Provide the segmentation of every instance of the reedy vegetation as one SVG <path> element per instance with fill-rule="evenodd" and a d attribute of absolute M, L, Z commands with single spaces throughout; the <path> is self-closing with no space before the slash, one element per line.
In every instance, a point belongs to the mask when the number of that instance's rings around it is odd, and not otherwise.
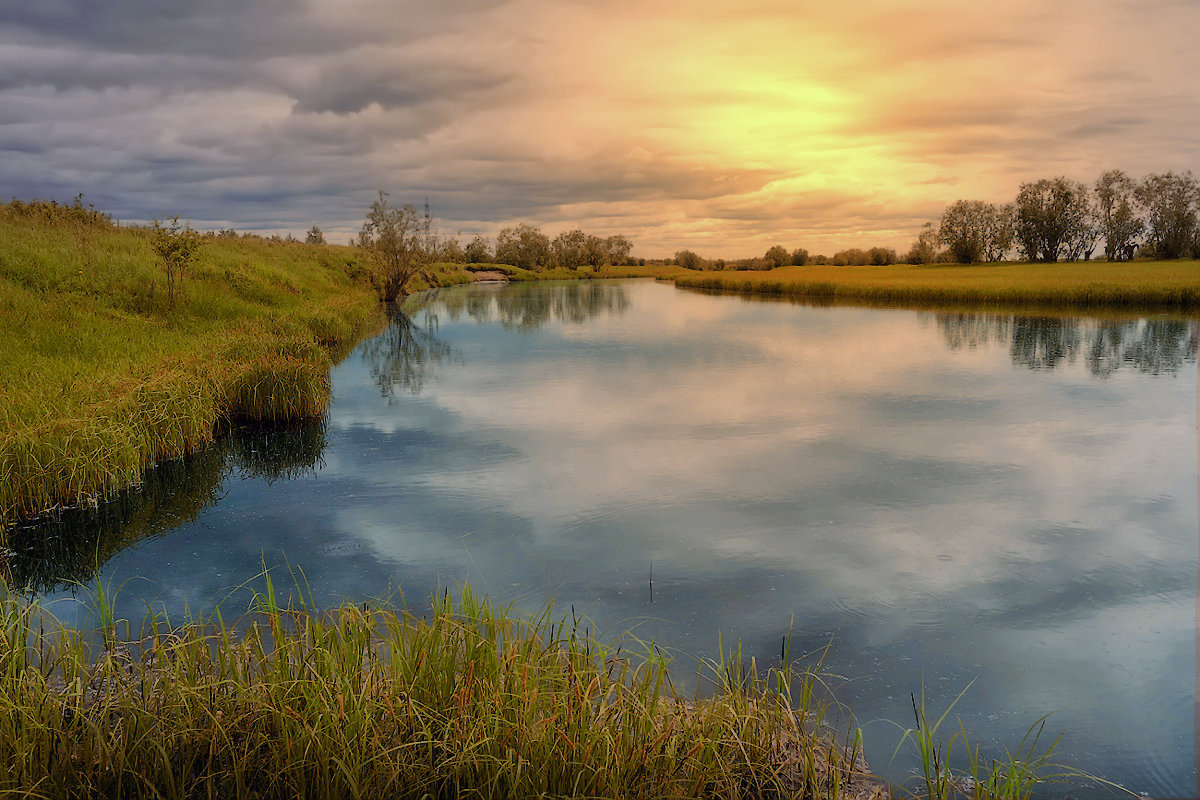
<path fill-rule="evenodd" d="M 322 415 L 327 409 L 330 356 L 378 320 L 374 296 L 362 278 L 361 254 L 353 249 L 211 235 L 202 237 L 198 256 L 172 304 L 163 268 L 151 246 L 152 230 L 114 227 L 107 216 L 81 206 L 15 202 L 0 207 L 0 336 L 0 492 L 0 524 L 57 506 L 103 496 L 138 481 L 145 468 L 208 443 L 221 426 L 243 421 L 274 422 Z"/>
<path fill-rule="evenodd" d="M 1139 261 L 1122 263 L 1098 262 L 1082 265 L 1003 263 L 980 265 L 905 265 L 849 267 L 786 267 L 772 271 L 717 275 L 677 276 L 676 285 L 681 287 L 790 298 L 825 303 L 871 303 L 942 307 L 969 305 L 1009 309 L 1033 306 L 1064 308 L 1151 310 L 1200 308 L 1200 261 Z"/>
<path fill-rule="evenodd" d="M 794 797 L 799 798 L 882 797 L 883 786 L 863 780 L 858 736 L 836 730 L 840 708 L 828 704 L 817 673 L 788 662 L 761 675 L 735 651 L 708 667 L 717 695 L 685 700 L 675 689 L 660 653 L 635 641 L 604 645 L 586 636 L 577 620 L 555 619 L 551 609 L 521 619 L 464 589 L 457 603 L 444 595 L 421 620 L 388 606 L 344 606 L 326 614 L 281 609 L 268 576 L 254 613 L 232 626 L 218 618 L 173 629 L 162 618 L 148 618 L 136 642 L 117 635 L 120 624 L 100 603 L 100 643 L 54 623 L 40 608 L 0 591 L 0 756 L 8 767 L 0 776 L 0 793 L 36 797 L 529 797 Z"/>

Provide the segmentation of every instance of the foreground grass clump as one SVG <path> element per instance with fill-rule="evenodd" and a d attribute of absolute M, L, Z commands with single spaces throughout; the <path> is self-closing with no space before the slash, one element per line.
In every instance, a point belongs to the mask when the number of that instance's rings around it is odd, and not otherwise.
<path fill-rule="evenodd" d="M 683 700 L 673 689 L 663 659 L 646 647 L 640 657 L 600 646 L 572 624 L 554 624 L 549 611 L 531 619 L 517 619 L 464 591 L 457 605 L 445 597 L 421 620 L 394 609 L 346 606 L 323 615 L 279 609 L 269 582 L 255 613 L 234 628 L 217 621 L 172 629 L 157 619 L 138 641 L 118 640 L 111 612 L 103 613 L 102 641 L 90 646 L 79 632 L 49 624 L 36 606 L 0 593 L 0 760 L 0 793 L 32 797 L 535 797 L 883 797 L 884 787 L 862 779 L 857 739 L 841 742 L 823 722 L 829 708 L 818 700 L 816 675 L 788 666 L 761 676 L 739 664 L 713 665 L 723 691 L 711 699 Z"/>
<path fill-rule="evenodd" d="M 225 424 L 256 421 L 275 422 L 323 415 L 329 399 L 328 369 L 334 357 L 377 321 L 377 305 L 352 248 L 229 237 L 204 237 L 195 264 L 181 280 L 178 296 L 171 305 L 163 267 L 156 260 L 147 228 L 119 228 L 98 212 L 49 203 L 0 205 L 0 389 L 0 525 L 59 506 L 108 495 L 139 480 L 145 468 L 207 444 Z"/>
<path fill-rule="evenodd" d="M 1035 304 L 1039 306 L 1144 309 L 1192 309 L 1200 307 L 1200 261 L 1137 261 L 1120 263 L 1082 262 L 1055 264 L 1004 263 L 963 265 L 821 266 L 787 267 L 769 271 L 678 277 L 674 282 L 681 287 L 825 301 L 911 304 L 932 306 L 964 303 L 1003 306 Z"/>

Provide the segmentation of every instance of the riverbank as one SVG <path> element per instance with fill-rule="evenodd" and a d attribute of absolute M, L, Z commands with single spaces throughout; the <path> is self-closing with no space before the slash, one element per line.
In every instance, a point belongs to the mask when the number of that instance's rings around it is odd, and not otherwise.
<path fill-rule="evenodd" d="M 235 236 L 204 236 L 197 260 L 182 280 L 180 300 L 170 302 L 165 272 L 150 246 L 151 230 L 113 225 L 107 216 L 90 209 L 42 203 L 0 204 L 0 351 L 6 354 L 0 365 L 0 527 L 60 507 L 95 501 L 141 481 L 144 469 L 198 449 L 231 424 L 280 423 L 322 416 L 329 402 L 328 369 L 351 345 L 384 322 L 360 252 L 355 248 Z M 673 267 L 614 267 L 533 271 L 494 265 L 435 264 L 429 272 L 436 287 L 472 282 L 479 268 L 503 270 L 511 281 L 672 276 L 688 271 Z M 431 286 L 419 278 L 410 288 L 416 292 Z"/>
<path fill-rule="evenodd" d="M 0 716 L 12 723 L 0 727 L 0 793 L 34 797 L 462 797 L 785 797 L 881 799 L 887 787 L 866 775 L 856 735 L 828 727 L 849 717 L 823 699 L 820 674 L 790 662 L 761 676 L 735 653 L 709 670 L 715 695 L 686 699 L 673 687 L 662 655 L 638 642 L 600 643 L 589 638 L 580 623 L 546 610 L 530 618 L 516 617 L 463 589 L 457 602 L 443 596 L 421 619 L 390 607 L 345 606 L 323 615 L 281 609 L 269 580 L 249 616 L 228 627 L 221 619 L 169 629 L 162 620 L 149 619 L 135 642 L 116 635 L 122 626 L 104 611 L 95 640 L 56 625 L 36 606 L 0 591 L 0 632 L 8 646 L 0 654 Z"/>
<path fill-rule="evenodd" d="M 1165 310 L 1189 311 L 1200 308 L 1200 261 L 1137 261 L 1120 263 L 1084 262 L 1049 264 L 1007 263 L 960 265 L 821 266 L 787 267 L 761 272 L 708 273 L 675 278 L 678 287 L 772 297 L 784 297 L 831 303 L 862 303 L 933 307 L 961 304 L 1009 308 L 1023 306 L 1084 309 Z"/>
<path fill-rule="evenodd" d="M 0 402 L 0 524 L 62 506 L 104 497 L 139 480 L 146 468 L 206 445 L 225 426 L 243 423 L 275 423 L 322 416 L 329 401 L 328 368 L 338 355 L 384 321 L 357 254 L 351 248 L 238 237 L 205 236 L 197 261 L 182 281 L 182 295 L 173 306 L 169 303 L 164 270 L 154 257 L 148 229 L 115 227 L 104 216 L 83 208 L 0 205 L 0 312 Z"/>

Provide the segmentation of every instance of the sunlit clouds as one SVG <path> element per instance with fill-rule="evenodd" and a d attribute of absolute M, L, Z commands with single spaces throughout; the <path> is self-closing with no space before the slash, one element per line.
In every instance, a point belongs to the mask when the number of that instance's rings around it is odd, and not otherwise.
<path fill-rule="evenodd" d="M 1200 61 L 1192 42 L 1200 8 L 1188 2 L 950 3 L 656 2 L 461 2 L 445 7 L 407 2 L 297 3 L 274 0 L 179 4 L 54 2 L 22 4 L 0 2 L 0 189 L 11 196 L 69 198 L 77 192 L 123 219 L 180 213 L 199 226 L 301 233 L 314 222 L 340 242 L 356 230 L 376 188 L 417 204 L 427 197 L 443 231 L 471 236 L 525 220 L 552 234 L 574 227 L 632 238 L 638 255 L 659 256 L 687 247 L 708 256 L 752 255 L 775 243 L 827 252 L 853 246 L 907 247 L 919 226 L 957 198 L 1008 201 L 1023 181 L 1058 175 L 1091 182 L 1106 167 L 1134 173 L 1200 168 L 1195 126 L 1200 122 L 1200 98 L 1192 83 Z"/>

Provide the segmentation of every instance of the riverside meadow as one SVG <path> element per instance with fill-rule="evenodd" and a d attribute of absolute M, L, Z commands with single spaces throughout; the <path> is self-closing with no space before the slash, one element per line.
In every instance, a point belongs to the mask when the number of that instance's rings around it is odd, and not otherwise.
<path fill-rule="evenodd" d="M 820 664 L 793 664 L 784 641 L 780 668 L 761 674 L 736 653 L 711 665 L 709 680 L 719 691 L 711 699 L 688 698 L 672 685 L 662 657 L 640 642 L 597 642 L 553 609 L 526 619 L 462 587 L 455 598 L 435 598 L 431 619 L 419 619 L 400 608 L 347 606 L 325 614 L 280 606 L 272 592 L 259 597 L 257 611 L 240 621 L 146 619 L 137 634 L 101 613 L 98 645 L 55 622 L 12 590 L 3 597 L 4 755 L 13 766 L 3 790 L 34 796 L 401 796 L 879 797 L 889 790 L 867 780 L 847 713 L 824 700 Z M 0 206 L 0 443 L 0 524 L 103 498 L 138 482 L 145 468 L 202 448 L 231 427 L 321 417 L 329 401 L 328 369 L 356 341 L 386 322 L 355 247 L 207 236 L 178 304 L 171 308 L 144 228 L 120 228 L 89 209 Z M 1200 302 L 1197 261 L 1124 263 L 932 265 L 916 267 L 787 267 L 767 272 L 704 274 L 669 266 L 603 268 L 588 277 L 656 277 L 684 287 L 810 300 L 928 305 L 969 304 L 1189 312 Z M 917 791 L 931 797 L 1018 798 L 1061 769 L 1052 763 L 1053 737 L 1035 730 L 1003 761 L 987 762 L 948 723 L 915 699 L 911 742 L 920 750 L 926 773 Z M 944 769 L 948 748 L 967 749 L 974 773 L 951 782 Z M 436 265 L 431 272 L 439 286 L 469 282 L 473 271 L 461 265 Z M 581 277 L 568 269 L 539 273 L 502 267 L 511 280 Z"/>

